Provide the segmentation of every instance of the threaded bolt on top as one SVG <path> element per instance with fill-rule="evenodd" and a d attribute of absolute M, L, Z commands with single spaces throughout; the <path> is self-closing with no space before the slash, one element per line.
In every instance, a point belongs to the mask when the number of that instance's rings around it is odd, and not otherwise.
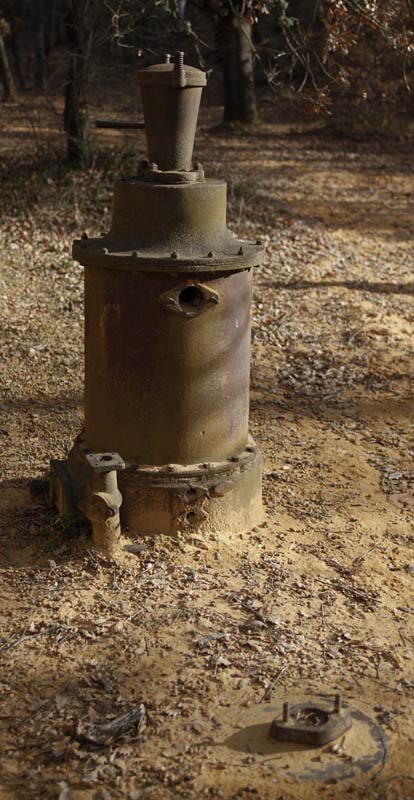
<path fill-rule="evenodd" d="M 177 71 L 183 69 L 184 63 L 184 52 L 182 51 L 176 51 L 175 55 L 174 56 L 174 62 L 175 68 Z"/>
<path fill-rule="evenodd" d="M 186 84 L 186 79 L 184 65 L 184 51 L 177 51 L 174 55 L 174 72 L 176 81 L 176 85 L 181 88 L 184 88 Z"/>

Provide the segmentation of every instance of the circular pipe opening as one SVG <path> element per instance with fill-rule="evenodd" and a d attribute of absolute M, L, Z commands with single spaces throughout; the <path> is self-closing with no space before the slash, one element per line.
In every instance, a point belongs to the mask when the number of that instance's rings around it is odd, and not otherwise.
<path fill-rule="evenodd" d="M 199 287 L 195 285 L 191 285 L 186 287 L 182 289 L 179 295 L 179 304 L 183 310 L 187 310 L 200 308 L 203 303 L 204 299 L 204 293 Z"/>
<path fill-rule="evenodd" d="M 321 709 L 316 708 L 312 707 L 306 707 L 304 708 L 300 708 L 296 714 L 296 718 L 298 721 L 310 726 L 317 727 L 326 724 L 329 718 L 328 714 Z"/>

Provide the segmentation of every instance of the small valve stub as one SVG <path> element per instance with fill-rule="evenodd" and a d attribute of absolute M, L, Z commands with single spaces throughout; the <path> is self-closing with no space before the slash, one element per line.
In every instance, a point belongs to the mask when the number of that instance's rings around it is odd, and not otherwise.
<path fill-rule="evenodd" d="M 313 703 L 307 703 L 291 706 L 286 701 L 283 705 L 283 711 L 282 720 L 274 719 L 271 725 L 269 735 L 277 741 L 301 743 L 318 747 L 330 743 L 351 728 L 352 722 L 350 711 L 342 706 L 341 696 L 336 694 L 333 708 L 328 709 L 320 707 Z"/>
<path fill-rule="evenodd" d="M 85 453 L 85 459 L 92 471 L 91 479 L 87 485 L 81 508 L 92 525 L 92 540 L 95 547 L 99 550 L 109 555 L 115 550 L 121 532 L 120 519 L 120 508 L 123 500 L 122 495 L 118 488 L 117 471 L 125 469 L 125 462 L 117 452 L 100 452 L 98 453 Z"/>

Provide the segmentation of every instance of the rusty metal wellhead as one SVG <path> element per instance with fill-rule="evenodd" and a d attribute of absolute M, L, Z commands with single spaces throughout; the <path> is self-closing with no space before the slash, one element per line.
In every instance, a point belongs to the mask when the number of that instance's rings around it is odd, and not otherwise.
<path fill-rule="evenodd" d="M 183 64 L 183 53 L 177 53 L 172 63 L 157 64 L 139 72 L 149 160 L 140 163 L 137 176 L 116 182 L 112 226 L 109 233 L 97 238 L 84 237 L 74 242 L 73 257 L 85 267 L 85 430 L 76 440 L 66 461 L 52 461 L 51 493 L 61 515 L 91 522 L 95 546 L 110 547 L 121 524 L 134 534 L 246 531 L 258 524 L 262 518 L 260 452 L 248 434 L 252 268 L 260 263 L 263 250 L 261 242 L 236 239 L 226 226 L 226 183 L 205 178 L 202 165 L 191 160 L 205 72 Z"/>

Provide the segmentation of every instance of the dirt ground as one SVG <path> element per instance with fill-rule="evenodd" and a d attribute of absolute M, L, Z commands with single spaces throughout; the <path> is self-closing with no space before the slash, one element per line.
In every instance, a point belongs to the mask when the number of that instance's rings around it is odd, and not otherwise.
<path fill-rule="evenodd" d="M 29 481 L 44 474 L 50 458 L 63 457 L 82 426 L 83 357 L 82 268 L 70 260 L 71 240 L 84 230 L 94 234 L 109 227 L 113 177 L 131 173 L 145 146 L 142 132 L 98 140 L 93 167 L 84 172 L 66 172 L 61 166 L 62 141 L 56 130 L 58 119 L 28 101 L 2 111 L 0 126 L 1 181 L 0 275 L 1 373 L 0 377 L 1 667 L 1 799 L 124 800 L 191 798 L 286 800 L 344 797 L 407 800 L 414 798 L 414 576 L 413 359 L 414 297 L 412 228 L 413 174 L 411 147 L 403 143 L 353 142 L 297 127 L 269 123 L 253 135 L 218 135 L 208 130 L 220 112 L 212 107 L 202 118 L 196 148 L 208 175 L 228 179 L 230 226 L 240 234 L 266 240 L 266 260 L 256 274 L 253 320 L 251 430 L 263 452 L 265 523 L 247 535 L 142 539 L 138 550 L 106 561 L 91 550 L 86 533 L 71 536 L 44 500 L 30 498 Z M 286 699 L 327 697 L 338 692 L 360 717 L 337 746 L 312 749 L 279 745 L 268 738 L 268 727 Z M 114 718 L 144 703 L 146 724 L 101 747 L 80 736 L 94 720 Z"/>

